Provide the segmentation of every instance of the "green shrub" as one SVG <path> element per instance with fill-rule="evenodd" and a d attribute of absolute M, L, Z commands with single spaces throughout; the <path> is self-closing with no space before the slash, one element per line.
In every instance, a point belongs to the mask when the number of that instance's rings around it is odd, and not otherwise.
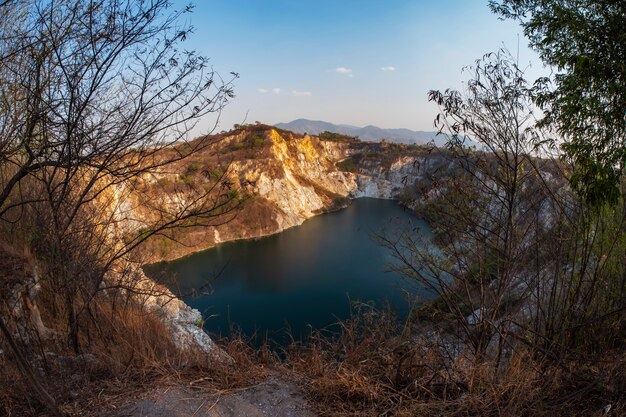
<path fill-rule="evenodd" d="M 358 170 L 358 164 L 356 160 L 352 158 L 348 158 L 344 160 L 337 163 L 336 165 L 339 170 L 346 172 L 357 172 Z"/>
<path fill-rule="evenodd" d="M 355 137 L 337 133 L 330 132 L 328 131 L 324 131 L 317 136 L 322 140 L 340 142 L 350 142 L 357 141 L 359 137 Z"/>
<path fill-rule="evenodd" d="M 191 176 L 189 175 L 193 175 L 199 171 L 201 167 L 201 164 L 198 162 L 194 162 L 190 164 L 189 164 L 186 169 L 185 174 Z"/>
<path fill-rule="evenodd" d="M 250 141 L 251 143 L 251 147 L 254 148 L 259 148 L 263 146 L 265 142 L 265 139 L 262 137 L 258 135 L 256 135 L 252 137 Z"/>

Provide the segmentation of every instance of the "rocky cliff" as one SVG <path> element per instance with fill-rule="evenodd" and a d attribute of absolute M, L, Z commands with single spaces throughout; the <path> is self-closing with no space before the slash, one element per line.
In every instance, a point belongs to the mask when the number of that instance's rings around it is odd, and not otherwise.
<path fill-rule="evenodd" d="M 315 215 L 345 207 L 353 198 L 366 197 L 415 201 L 417 186 L 427 180 L 429 173 L 446 165 L 446 158 L 441 157 L 442 151 L 423 147 L 385 143 L 367 143 L 341 135 L 321 137 L 298 134 L 263 125 L 254 125 L 218 135 L 201 138 L 184 145 L 194 150 L 191 156 L 141 178 L 133 183 L 117 187 L 106 197 L 117 220 L 111 241 L 130 242 L 143 233 L 148 233 L 152 225 L 167 222 L 173 214 L 194 207 L 195 200 L 206 200 L 214 209 L 207 220 L 168 231 L 167 235 L 156 234 L 145 243 L 139 263 L 169 260 L 212 247 L 221 242 L 262 237 L 299 225 Z M 219 353 L 210 339 L 199 329 L 200 314 L 172 296 L 168 290 L 146 278 L 141 271 L 134 268 L 138 279 L 133 283 L 150 296 L 141 298 L 141 303 L 156 311 L 169 326 L 172 334 L 182 347 L 197 344 L 206 351 Z M 173 148 L 171 152 L 184 152 L 179 148 Z"/>
<path fill-rule="evenodd" d="M 349 137 L 338 135 L 324 139 L 314 136 L 302 135 L 263 125 L 253 125 L 224 134 L 197 139 L 191 146 L 201 146 L 202 150 L 174 166 L 146 178 L 143 188 L 148 190 L 149 202 L 161 201 L 161 207 L 182 202 L 183 189 L 202 186 L 206 189 L 227 187 L 231 196 L 239 201 L 238 209 L 232 216 L 214 219 L 213 223 L 177 230 L 167 237 L 158 237 L 149 242 L 145 252 L 148 261 L 169 260 L 211 247 L 221 242 L 262 237 L 296 226 L 315 215 L 345 207 L 354 198 L 365 197 L 399 199 L 418 181 L 424 179 L 441 158 L 434 157 L 430 148 L 384 143 L 365 143 Z M 155 210 L 143 207 L 139 197 L 128 195 L 125 209 L 143 214 L 132 216 L 132 230 L 141 230 L 148 222 Z"/>

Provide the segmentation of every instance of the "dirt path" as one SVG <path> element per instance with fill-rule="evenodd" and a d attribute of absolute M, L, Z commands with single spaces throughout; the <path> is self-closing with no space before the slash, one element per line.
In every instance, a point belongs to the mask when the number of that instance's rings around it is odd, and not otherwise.
<path fill-rule="evenodd" d="M 318 417 L 309 407 L 299 387 L 292 382 L 276 376 L 270 376 L 259 384 L 243 389 L 223 394 L 216 394 L 200 392 L 183 387 L 163 387 L 148 393 L 142 398 L 118 411 L 105 413 L 102 417 Z"/>

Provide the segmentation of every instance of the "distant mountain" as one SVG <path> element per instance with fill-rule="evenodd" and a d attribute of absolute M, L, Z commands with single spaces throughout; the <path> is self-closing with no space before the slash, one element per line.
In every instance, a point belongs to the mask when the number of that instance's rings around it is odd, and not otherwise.
<path fill-rule="evenodd" d="M 322 121 L 316 121 L 305 119 L 299 119 L 286 123 L 279 123 L 275 125 L 276 127 L 302 134 L 307 133 L 313 135 L 318 135 L 325 131 L 352 136 L 357 136 L 364 141 L 378 141 L 385 140 L 389 142 L 424 145 L 422 144 L 434 143 L 438 146 L 445 145 L 445 138 L 442 136 L 436 137 L 436 132 L 418 131 L 414 131 L 407 129 L 385 129 L 370 125 L 364 127 L 360 127 L 348 125 L 338 125 Z"/>

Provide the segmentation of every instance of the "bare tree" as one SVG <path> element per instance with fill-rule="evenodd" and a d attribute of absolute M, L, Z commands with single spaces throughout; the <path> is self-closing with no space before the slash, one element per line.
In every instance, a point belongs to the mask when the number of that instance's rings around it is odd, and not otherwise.
<path fill-rule="evenodd" d="M 505 357 L 518 347 L 528 347 L 535 357 L 543 357 L 562 367 L 565 359 L 587 360 L 603 350 L 619 347 L 621 342 L 610 329 L 621 329 L 626 318 L 624 256 L 626 231 L 623 204 L 599 210 L 589 206 L 569 188 L 567 179 L 572 170 L 564 161 L 549 158 L 549 149 L 543 148 L 545 133 L 536 128 L 531 94 L 522 73 L 510 55 L 504 52 L 487 55 L 474 66 L 465 94 L 456 91 L 430 92 L 430 98 L 442 108 L 436 124 L 449 139 L 448 168 L 430 178 L 434 198 L 423 209 L 433 228 L 437 247 L 423 244 L 420 236 L 407 232 L 399 236 L 384 236 L 383 240 L 398 260 L 395 269 L 431 289 L 439 298 L 432 308 L 456 323 L 455 330 L 476 361 L 492 360 L 497 371 Z M 477 145 L 473 148 L 461 144 L 470 140 Z"/>
<path fill-rule="evenodd" d="M 79 352 L 78 318 L 101 287 L 107 272 L 148 238 L 177 227 L 226 221 L 237 203 L 224 176 L 210 181 L 210 186 L 180 188 L 175 204 L 161 205 L 161 212 L 147 223 L 145 232 L 126 240 L 112 239 L 116 209 L 108 203 L 110 192 L 133 188 L 151 173 L 200 151 L 211 144 L 206 140 L 190 141 L 190 133 L 206 115 L 218 113 L 233 96 L 232 81 L 238 74 L 232 73 L 226 81 L 212 70 L 206 57 L 185 49 L 182 45 L 194 28 L 180 23 L 183 15 L 191 11 L 190 6 L 176 12 L 166 0 L 116 0 L 75 2 L 36 0 L 15 0 L 0 4 L 0 175 L 0 219 L 3 228 L 20 223 L 28 215 L 40 232 L 35 243 L 36 253 L 45 258 L 46 276 L 54 290 L 63 293 L 70 345 Z"/>
<path fill-rule="evenodd" d="M 535 225 L 532 214 L 543 198 L 536 190 L 532 157 L 533 137 L 530 130 L 533 120 L 533 109 L 522 73 L 508 53 L 500 51 L 475 62 L 465 95 L 457 91 L 430 91 L 429 98 L 440 106 L 441 112 L 435 122 L 442 134 L 448 135 L 450 168 L 447 174 L 437 175 L 432 179 L 439 196 L 435 204 L 437 214 L 430 219 L 441 249 L 423 249 L 423 244 L 410 233 L 395 238 L 387 237 L 385 241 L 399 260 L 398 270 L 430 288 L 436 293 L 470 345 L 477 361 L 483 361 L 487 349 L 494 339 L 499 341 L 498 351 L 502 351 L 502 344 L 510 327 L 508 311 L 514 289 L 520 285 L 532 245 L 527 242 Z M 474 143 L 479 150 L 469 147 L 467 143 Z"/>

